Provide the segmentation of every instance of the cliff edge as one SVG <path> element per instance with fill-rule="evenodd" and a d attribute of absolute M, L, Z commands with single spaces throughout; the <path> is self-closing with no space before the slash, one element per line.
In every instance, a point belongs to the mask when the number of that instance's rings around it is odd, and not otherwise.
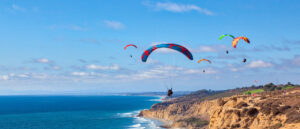
<path fill-rule="evenodd" d="M 165 122 L 164 128 L 177 128 L 200 129 L 208 128 L 211 129 L 230 129 L 234 128 L 249 129 L 300 129 L 300 88 L 292 88 L 286 92 L 278 91 L 266 92 L 253 96 L 243 95 L 239 95 L 240 91 L 238 90 L 234 90 L 216 93 L 211 93 L 201 92 L 202 96 L 188 95 L 187 96 L 164 102 L 153 105 L 151 109 L 140 112 L 139 116 L 160 120 Z"/>

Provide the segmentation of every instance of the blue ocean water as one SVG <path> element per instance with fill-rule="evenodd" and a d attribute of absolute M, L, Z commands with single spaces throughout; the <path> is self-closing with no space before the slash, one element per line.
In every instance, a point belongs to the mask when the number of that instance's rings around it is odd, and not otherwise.
<path fill-rule="evenodd" d="M 152 120 L 136 117 L 135 117 L 140 110 L 150 108 L 152 104 L 157 103 L 157 97 L 133 96 L 0 96 L 0 129 L 138 129 L 159 128 L 158 125 L 159 122 Z"/>

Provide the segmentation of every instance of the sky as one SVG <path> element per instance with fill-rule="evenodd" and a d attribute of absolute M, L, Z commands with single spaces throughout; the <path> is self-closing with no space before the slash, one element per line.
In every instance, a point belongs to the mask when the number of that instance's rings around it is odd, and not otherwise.
<path fill-rule="evenodd" d="M 112 0 L 108 1 L 90 0 L 53 0 L 49 1 L 33 0 L 2 0 L 0 4 L 0 83 L 0 95 L 37 94 L 93 94 L 119 92 L 132 92 L 163 91 L 171 87 L 176 91 L 192 91 L 202 89 L 222 90 L 239 87 L 264 84 L 272 82 L 278 84 L 290 82 L 295 83 L 300 83 L 300 52 L 300 1 L 294 0 L 192 0 L 181 1 L 177 0 Z M 159 49 L 151 54 L 145 64 L 140 58 L 144 50 L 153 45 L 161 43 L 176 43 L 184 46 L 192 52 L 194 60 L 190 60 L 180 53 L 169 49 Z M 235 36 L 245 36 L 249 38 L 250 44 L 240 41 L 236 49 L 231 46 L 232 38 L 226 37 L 219 41 L 219 37 L 224 34 L 231 34 Z M 201 58 L 211 59 L 212 65 L 206 62 L 196 63 Z M 125 51 L 124 46 L 128 44 L 135 44 L 138 48 L 130 47 Z M 247 63 L 242 63 L 243 58 L 247 58 Z M 229 54 L 224 53 L 229 49 Z"/>

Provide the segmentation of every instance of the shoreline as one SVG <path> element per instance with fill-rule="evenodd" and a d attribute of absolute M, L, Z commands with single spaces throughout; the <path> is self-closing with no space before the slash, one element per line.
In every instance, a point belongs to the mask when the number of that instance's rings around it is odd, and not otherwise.
<path fill-rule="evenodd" d="M 139 111 L 139 112 L 136 116 L 136 117 L 141 118 L 143 118 L 151 121 L 155 121 L 159 123 L 158 125 L 157 123 L 157 127 L 159 128 L 166 129 L 173 127 L 171 126 L 173 122 L 171 121 L 166 120 L 157 118 L 150 118 L 142 116 L 139 116 L 142 112 L 146 110 L 150 110 L 151 109 L 153 105 L 155 105 L 159 103 L 166 102 L 166 101 L 174 99 L 175 98 L 169 99 L 165 99 L 168 97 L 164 96 L 151 96 L 154 97 L 158 97 L 158 99 L 154 99 L 153 101 L 157 101 L 157 103 L 155 103 L 148 109 L 144 109 Z M 151 99 L 150 101 L 152 101 Z"/>
<path fill-rule="evenodd" d="M 164 101 L 154 104 L 150 109 L 144 110 L 139 113 L 140 117 L 157 120 L 163 122 L 160 126 L 162 128 L 174 128 L 205 129 L 210 128 L 214 129 L 225 128 L 239 128 L 262 129 L 268 127 L 280 128 L 285 129 L 298 126 L 300 128 L 300 111 L 299 109 L 300 105 L 299 101 L 300 91 L 300 87 L 296 87 L 288 90 L 286 94 L 281 91 L 274 91 L 266 93 L 262 93 L 256 96 L 252 96 L 239 94 L 235 94 L 244 92 L 239 90 L 232 90 L 220 93 L 204 96 L 200 100 L 201 96 L 190 95 L 188 96 L 172 102 Z M 203 91 L 197 94 L 204 94 Z"/>
<path fill-rule="evenodd" d="M 152 120 L 157 121 L 159 121 L 160 125 L 159 123 L 158 127 L 164 129 L 172 128 L 172 126 L 171 126 L 173 122 L 172 121 L 168 121 L 163 119 L 153 118 L 141 117 L 143 118 Z"/>
<path fill-rule="evenodd" d="M 162 129 L 166 129 L 163 127 L 165 124 L 166 123 L 162 120 L 152 118 L 148 118 L 139 116 L 140 113 L 145 110 L 150 110 L 152 106 L 158 103 L 164 102 L 165 96 L 145 96 L 148 97 L 156 97 L 155 99 L 151 99 L 147 101 L 153 101 L 157 102 L 153 104 L 149 109 L 147 108 L 148 109 L 143 109 L 130 112 L 124 113 L 119 113 L 122 114 L 130 114 L 132 113 L 131 117 L 133 118 L 137 121 L 139 121 L 139 122 L 130 126 L 130 128 L 143 128 L 142 124 L 148 124 L 149 127 L 153 128 Z M 144 128 L 146 128 L 145 126 Z"/>

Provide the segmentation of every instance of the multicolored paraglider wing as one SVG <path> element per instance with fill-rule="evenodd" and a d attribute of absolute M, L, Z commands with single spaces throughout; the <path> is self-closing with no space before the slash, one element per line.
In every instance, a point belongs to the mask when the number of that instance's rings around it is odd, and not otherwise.
<path fill-rule="evenodd" d="M 242 39 L 246 42 L 250 44 L 250 42 L 248 38 L 246 37 L 239 37 L 235 38 L 232 42 L 232 45 L 235 49 L 237 45 L 237 43 L 238 43 L 240 39 Z"/>
<path fill-rule="evenodd" d="M 228 34 L 226 34 L 222 35 L 219 39 L 220 40 L 226 36 L 229 36 L 233 38 L 234 39 L 236 38 L 232 35 Z"/>
<path fill-rule="evenodd" d="M 129 44 L 125 46 L 124 49 L 125 50 L 128 48 L 126 47 L 132 46 L 136 48 L 137 48 L 137 46 L 133 44 Z"/>
<path fill-rule="evenodd" d="M 155 45 L 151 47 L 144 51 L 144 52 L 141 57 L 142 61 L 145 62 L 147 61 L 147 59 L 151 53 L 155 50 L 159 48 L 169 48 L 177 51 L 182 53 L 183 54 L 191 60 L 193 60 L 193 57 L 190 51 L 184 47 L 176 44 L 170 43 L 166 43 L 168 44 L 161 44 Z"/>
<path fill-rule="evenodd" d="M 199 63 L 202 61 L 206 61 L 210 63 L 210 64 L 213 63 L 209 60 L 205 59 L 202 59 L 198 60 L 198 64 Z"/>

